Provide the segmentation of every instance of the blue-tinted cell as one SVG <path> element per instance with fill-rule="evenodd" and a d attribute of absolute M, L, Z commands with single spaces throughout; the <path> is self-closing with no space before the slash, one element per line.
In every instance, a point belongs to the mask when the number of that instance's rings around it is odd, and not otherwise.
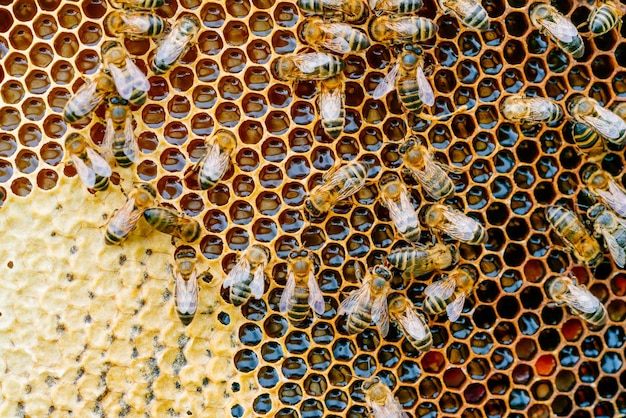
<path fill-rule="evenodd" d="M 513 389 L 509 397 L 509 404 L 511 409 L 518 410 L 524 410 L 528 405 L 530 401 L 530 397 L 527 391 L 523 389 Z"/>

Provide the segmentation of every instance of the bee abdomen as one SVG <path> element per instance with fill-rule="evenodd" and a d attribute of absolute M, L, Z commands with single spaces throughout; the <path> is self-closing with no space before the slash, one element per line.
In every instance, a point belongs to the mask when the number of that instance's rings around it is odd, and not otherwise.
<path fill-rule="evenodd" d="M 369 327 L 371 323 L 372 319 L 371 314 L 368 312 L 357 311 L 350 314 L 348 318 L 347 325 L 348 333 L 351 335 L 357 334 L 363 331 Z"/>
<path fill-rule="evenodd" d="M 323 121 L 324 130 L 329 137 L 336 139 L 340 136 L 343 131 L 344 121 L 343 119 L 334 119 L 330 120 Z"/>
<path fill-rule="evenodd" d="M 113 155 L 117 163 L 120 167 L 125 168 L 130 167 L 134 162 L 128 158 L 124 151 L 124 142 L 114 141 L 112 147 Z"/>
<path fill-rule="evenodd" d="M 445 311 L 447 305 L 447 301 L 437 297 L 427 297 L 423 303 L 423 308 L 426 313 L 433 315 L 437 315 Z"/>
<path fill-rule="evenodd" d="M 234 306 L 240 306 L 247 302 L 251 295 L 251 290 L 249 286 L 249 282 L 247 283 L 236 283 L 231 286 L 230 299 Z"/>
<path fill-rule="evenodd" d="M 413 347 L 419 351 L 424 352 L 429 351 L 432 346 L 433 340 L 432 335 L 429 331 L 426 336 L 426 337 L 421 340 L 418 340 L 406 334 L 405 335 L 407 339 L 413 346 Z"/>
<path fill-rule="evenodd" d="M 111 228 L 107 228 L 106 232 L 105 233 L 105 243 L 109 245 L 115 245 L 119 244 L 124 240 L 126 239 L 127 234 L 117 231 Z"/>
<path fill-rule="evenodd" d="M 468 14 L 463 20 L 463 23 L 469 27 L 484 31 L 489 30 L 489 17 L 485 9 L 484 9 L 479 2 Z"/>
<path fill-rule="evenodd" d="M 98 191 L 103 191 L 107 189 L 109 185 L 109 178 L 98 175 L 96 175 L 96 182 L 93 188 L 93 190 Z"/>
<path fill-rule="evenodd" d="M 605 34 L 613 28 L 618 24 L 619 19 L 609 8 L 604 5 L 601 5 L 593 11 L 589 18 L 589 28 L 592 33 L 597 36 Z"/>
<path fill-rule="evenodd" d="M 419 95 L 419 87 L 416 79 L 412 77 L 410 78 L 401 80 L 398 87 L 398 96 L 400 100 L 409 111 L 417 113 L 421 112 L 423 105 L 423 103 Z"/>
<path fill-rule="evenodd" d="M 127 100 L 132 104 L 138 106 L 140 106 L 144 104 L 146 100 L 147 96 L 147 92 L 135 89 L 132 93 L 130 98 Z"/>
<path fill-rule="evenodd" d="M 578 147 L 582 150 L 588 150 L 594 148 L 599 145 L 603 149 L 602 141 L 601 137 L 596 131 L 585 124 L 579 122 L 575 122 L 572 126 L 572 136 L 574 140 Z"/>
<path fill-rule="evenodd" d="M 422 0 L 406 0 L 400 2 L 397 12 L 399 14 L 406 14 L 411 13 L 419 9 L 423 6 L 423 4 Z"/>
<path fill-rule="evenodd" d="M 195 311 L 191 313 L 186 314 L 182 313 L 177 309 L 177 313 L 180 320 L 185 326 L 189 324 L 193 319 L 195 315 Z"/>
<path fill-rule="evenodd" d="M 216 185 L 218 181 L 206 176 L 199 175 L 198 177 L 198 181 L 200 186 L 202 190 L 207 190 L 212 188 Z"/>
<path fill-rule="evenodd" d="M 606 324 L 607 320 L 607 314 L 604 306 L 600 305 L 596 311 L 592 313 L 581 313 L 581 317 L 591 324 L 595 326 L 600 327 Z"/>

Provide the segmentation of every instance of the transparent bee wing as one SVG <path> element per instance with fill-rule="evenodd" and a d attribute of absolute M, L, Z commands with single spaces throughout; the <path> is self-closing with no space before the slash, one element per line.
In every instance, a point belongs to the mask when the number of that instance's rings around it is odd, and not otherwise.
<path fill-rule="evenodd" d="M 324 8 L 328 8 L 328 9 L 341 11 L 343 8 L 343 0 L 321 0 L 321 4 L 322 3 Z"/>
<path fill-rule="evenodd" d="M 620 216 L 626 216 L 626 194 L 622 188 L 612 179 L 608 183 L 608 190 L 595 189 L 596 193 L 605 200 L 608 205 Z"/>
<path fill-rule="evenodd" d="M 134 209 L 134 204 L 135 198 L 132 194 L 128 199 L 114 215 L 111 219 L 109 225 L 113 225 L 113 228 L 124 233 L 128 233 L 133 230 L 136 224 L 143 213 L 143 211 L 137 210 Z"/>
<path fill-rule="evenodd" d="M 243 254 L 235 266 L 228 274 L 222 286 L 225 289 L 230 287 L 234 284 L 244 282 L 248 279 L 250 272 L 250 265 L 245 254 Z"/>
<path fill-rule="evenodd" d="M 447 210 L 443 213 L 448 222 L 449 223 L 443 225 L 442 228 L 443 232 L 454 238 L 464 241 L 470 240 L 474 236 L 476 229 L 482 228 L 482 225 L 478 224 L 475 220 L 459 212 L 451 210 Z"/>
<path fill-rule="evenodd" d="M 132 81 L 132 87 L 140 91 L 147 92 L 150 88 L 150 84 L 147 78 L 141 71 L 134 63 L 130 58 L 126 58 L 126 64 L 127 70 L 130 74 L 130 78 Z"/>
<path fill-rule="evenodd" d="M 616 238 L 609 232 L 604 227 L 600 227 L 599 230 L 605 241 L 608 249 L 613 259 L 617 265 L 622 269 L 626 263 L 626 252 L 624 248 L 620 246 Z"/>
<path fill-rule="evenodd" d="M 584 313 L 593 313 L 597 310 L 600 303 L 598 299 L 586 289 L 575 284 L 570 284 L 568 287 L 569 291 L 561 295 L 560 299 L 572 308 Z"/>
<path fill-rule="evenodd" d="M 397 20 L 388 22 L 387 25 L 389 29 L 396 32 L 398 38 L 413 37 L 419 29 L 414 22 L 410 19 L 401 19 Z"/>
<path fill-rule="evenodd" d="M 135 138 L 132 122 L 132 118 L 129 112 L 129 116 L 125 119 L 124 134 L 124 147 L 123 149 L 124 153 L 130 161 L 135 162 L 137 161 L 139 153 L 139 149 L 138 144 Z"/>
<path fill-rule="evenodd" d="M 332 190 L 338 188 L 340 189 L 336 193 L 336 199 L 341 200 L 346 198 L 357 192 L 357 191 L 365 185 L 366 179 L 364 178 L 358 178 L 353 176 L 339 175 L 335 175 L 328 179 L 327 183 L 323 185 L 324 190 Z"/>
<path fill-rule="evenodd" d="M 124 22 L 128 25 L 128 31 L 131 33 L 144 33 L 148 31 L 150 26 L 149 20 L 145 19 L 143 15 L 136 15 L 124 14 L 123 17 Z"/>
<path fill-rule="evenodd" d="M 99 175 L 103 177 L 110 177 L 112 173 L 111 167 L 105 159 L 101 156 L 96 151 L 87 146 L 86 151 L 91 163 L 92 168 L 95 174 Z"/>
<path fill-rule="evenodd" d="M 550 34 L 560 41 L 567 43 L 572 41 L 579 35 L 577 30 L 575 26 L 568 20 L 564 17 L 559 15 L 553 15 L 552 18 L 554 20 L 542 19 L 541 23 L 546 29 Z"/>
<path fill-rule="evenodd" d="M 372 306 L 372 320 L 378 327 L 380 331 L 382 336 L 384 337 L 388 334 L 389 328 L 390 317 L 389 316 L 387 300 L 387 292 L 384 292 L 383 294 L 376 298 Z"/>
<path fill-rule="evenodd" d="M 222 153 L 216 144 L 212 144 L 207 150 L 207 153 L 203 159 L 203 162 L 201 168 L 201 175 L 214 181 L 218 181 L 224 174 L 227 168 L 230 157 L 227 153 Z"/>
<path fill-rule="evenodd" d="M 620 130 L 624 125 L 624 121 L 612 112 L 600 106 L 595 106 L 594 108 L 598 116 L 591 116 L 589 115 L 581 117 L 583 121 L 598 131 L 603 136 L 610 139 L 615 139 L 620 137 Z"/>
<path fill-rule="evenodd" d="M 253 279 L 250 285 L 251 293 L 255 299 L 259 299 L 263 296 L 264 292 L 265 284 L 265 276 L 264 271 L 265 267 L 265 263 L 261 263 L 256 269 L 254 273 Z"/>
<path fill-rule="evenodd" d="M 540 99 L 536 98 L 531 98 L 528 103 L 529 115 L 528 119 L 535 121 L 540 121 L 548 119 L 552 113 L 552 108 L 551 103 L 545 100 Z"/>
<path fill-rule="evenodd" d="M 396 63 L 389 72 L 377 86 L 372 94 L 372 97 L 377 100 L 383 97 L 390 92 L 395 89 L 395 82 L 400 68 L 400 64 Z"/>
<path fill-rule="evenodd" d="M 312 309 L 319 315 L 323 315 L 325 311 L 325 302 L 320 288 L 313 271 L 309 273 L 308 283 L 309 291 L 309 295 L 308 302 Z"/>
<path fill-rule="evenodd" d="M 127 100 L 131 98 L 133 90 L 133 86 L 131 78 L 127 78 L 123 71 L 115 65 L 109 65 L 108 68 L 114 81 L 118 94 L 123 98 Z"/>
<path fill-rule="evenodd" d="M 347 54 L 352 50 L 348 41 L 344 39 L 339 37 L 334 38 L 326 39 L 322 42 L 322 46 L 330 50 L 340 54 Z"/>
<path fill-rule="evenodd" d="M 363 283 L 361 287 L 353 291 L 340 305 L 338 311 L 338 315 L 349 314 L 353 312 L 358 305 L 360 300 L 368 301 L 370 298 L 370 290 L 369 281 L 365 282 L 367 283 Z"/>
<path fill-rule="evenodd" d="M 450 303 L 446 306 L 446 310 L 448 317 L 451 322 L 454 322 L 458 320 L 462 312 L 464 306 L 465 298 L 465 294 L 461 295 L 458 295 L 455 300 Z"/>
<path fill-rule="evenodd" d="M 472 15 L 477 7 L 476 2 L 469 0 L 461 0 L 454 3 L 452 7 L 455 12 L 458 13 L 461 18 L 464 19 L 468 16 Z"/>
<path fill-rule="evenodd" d="M 80 179 L 87 188 L 93 188 L 96 182 L 96 175 L 94 171 L 86 165 L 84 161 L 74 154 L 71 154 L 70 157 L 72 161 L 78 175 Z"/>
<path fill-rule="evenodd" d="M 280 299 L 279 306 L 280 312 L 284 314 L 288 312 L 292 308 L 294 300 L 293 295 L 294 297 L 296 287 L 295 274 L 291 270 L 288 275 L 287 282 L 284 289 Z"/>
<path fill-rule="evenodd" d="M 399 204 L 387 198 L 384 199 L 393 223 L 400 232 L 403 233 L 410 229 L 419 229 L 419 224 L 417 212 L 413 207 L 407 193 L 403 191 L 400 195 L 400 202 Z"/>
<path fill-rule="evenodd" d="M 330 61 L 330 57 L 328 55 L 317 53 L 319 54 L 305 54 L 300 56 L 293 60 L 293 62 L 303 73 L 308 74 L 315 72 L 318 67 L 326 65 Z"/>
<path fill-rule="evenodd" d="M 428 106 L 433 106 L 435 102 L 435 97 L 434 92 L 424 73 L 422 65 L 417 67 L 416 77 L 419 89 L 419 96 L 423 103 Z"/>
<path fill-rule="evenodd" d="M 342 98 L 341 89 L 333 89 L 331 90 L 323 90 L 320 99 L 320 113 L 322 120 L 330 120 L 338 118 L 341 114 L 342 104 Z"/>
<path fill-rule="evenodd" d="M 154 57 L 155 62 L 162 62 L 169 65 L 176 61 L 183 53 L 189 42 L 191 37 L 187 37 L 183 40 L 176 39 L 176 32 L 172 31 L 163 41 L 158 47 Z"/>
<path fill-rule="evenodd" d="M 112 148 L 113 143 L 115 134 L 114 124 L 110 117 L 107 117 L 106 124 L 104 139 L 101 149 L 103 153 L 104 158 L 108 161 L 113 161 L 114 159 Z"/>
<path fill-rule="evenodd" d="M 438 297 L 445 300 L 451 297 L 454 293 L 456 287 L 456 283 L 454 279 L 449 277 L 444 278 L 444 279 L 434 282 L 427 286 L 424 290 L 424 294 L 428 296 L 434 297 Z"/>
<path fill-rule="evenodd" d="M 198 284 L 196 271 L 194 270 L 188 280 L 184 280 L 180 274 L 176 272 L 175 289 L 175 297 L 177 310 L 184 314 L 192 314 L 197 310 L 198 298 Z"/>
<path fill-rule="evenodd" d="M 408 417 L 398 402 L 393 396 L 390 390 L 383 405 L 373 402 L 369 401 L 369 405 L 372 410 L 373 417 L 376 418 L 408 418 Z"/>
<path fill-rule="evenodd" d="M 85 109 L 93 110 L 100 102 L 102 100 L 105 93 L 101 94 L 97 94 L 97 83 L 89 79 L 77 92 L 75 96 L 70 99 L 80 102 L 86 102 Z"/>
<path fill-rule="evenodd" d="M 401 325 L 405 333 L 417 340 L 421 340 L 425 337 L 427 333 L 426 326 L 422 320 L 422 318 L 417 314 L 415 310 L 410 307 L 408 307 L 402 314 L 397 317 L 398 321 Z"/>

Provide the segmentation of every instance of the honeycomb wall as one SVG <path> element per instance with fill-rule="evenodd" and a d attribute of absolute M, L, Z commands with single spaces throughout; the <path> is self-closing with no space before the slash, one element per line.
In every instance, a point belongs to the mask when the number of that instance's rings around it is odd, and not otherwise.
<path fill-rule="evenodd" d="M 583 215 L 591 202 L 578 173 L 587 158 L 575 149 L 567 120 L 550 126 L 521 127 L 503 120 L 498 107 L 503 96 L 518 93 L 548 97 L 563 105 L 572 94 L 584 94 L 609 107 L 626 95 L 624 34 L 616 31 L 585 41 L 585 56 L 573 61 L 528 22 L 528 1 L 484 1 L 493 24 L 484 34 L 469 30 L 428 1 L 418 14 L 437 21 L 438 36 L 423 44 L 437 98 L 432 114 L 444 114 L 464 105 L 470 109 L 445 122 L 428 122 L 405 113 L 394 93 L 375 101 L 372 92 L 394 61 L 387 47 L 379 44 L 345 57 L 346 126 L 337 141 L 324 136 L 316 110 L 317 87 L 314 82 L 285 83 L 274 78 L 269 65 L 276 56 L 305 49 L 296 33 L 303 18 L 293 2 L 240 0 L 224 4 L 185 0 L 167 2 L 157 13 L 169 19 L 190 12 L 203 22 L 197 43 L 170 72 L 156 77 L 146 68 L 156 41 L 123 41 L 152 84 L 147 102 L 133 112 L 142 159 L 129 169 L 116 168 L 116 182 L 127 191 L 133 181 L 148 181 L 158 188 L 158 199 L 197 219 L 206 229 L 196 247 L 216 279 L 201 285 L 201 309 L 189 328 L 181 326 L 173 308 L 170 240 L 142 228 L 120 248 L 103 248 L 102 231 L 107 217 L 125 201 L 117 186 L 96 196 L 87 193 L 66 161 L 62 144 L 67 134 L 80 130 L 101 145 L 105 128 L 105 107 L 101 105 L 89 122 L 68 127 L 61 116 L 65 103 L 100 66 L 100 44 L 111 38 L 102 22 L 111 9 L 104 0 L 76 2 L 0 0 L 0 185 L 4 239 L 0 306 L 3 350 L 8 354 L 0 371 L 3 415 L 98 415 L 201 416 L 208 410 L 219 416 L 263 416 L 294 417 L 367 416 L 361 380 L 376 374 L 389 385 L 405 410 L 416 416 L 512 417 L 605 417 L 626 413 L 626 375 L 622 376 L 626 275 L 607 257 L 595 270 L 577 264 L 545 222 L 543 207 L 558 201 Z M 377 181 L 385 171 L 397 171 L 403 162 L 397 147 L 411 131 L 425 136 L 439 161 L 451 165 L 456 191 L 446 203 L 465 210 L 485 224 L 490 240 L 483 246 L 460 245 L 461 261 L 474 264 L 482 274 L 459 322 L 430 318 L 435 347 L 426 354 L 416 352 L 395 326 L 384 340 L 375 327 L 351 337 L 336 310 L 347 293 L 358 286 L 353 266 L 372 267 L 398 244 L 388 213 L 379 203 Z M 296 328 L 279 313 L 278 302 L 286 280 L 286 257 L 290 250 L 302 245 L 316 253 L 318 278 L 327 303 L 325 315 Z M 307 222 L 300 209 L 306 194 L 337 160 L 369 162 L 368 185 L 350 201 L 336 206 L 322 222 Z M 220 293 L 219 284 L 233 264 L 238 251 L 258 242 L 272 248 L 272 269 L 264 297 L 235 310 Z M 594 330 L 563 308 L 550 305 L 542 285 L 550 275 L 571 271 L 607 306 L 609 324 Z M 231 168 L 215 189 L 203 192 L 188 174 L 203 154 L 203 138 L 221 127 L 238 133 L 239 144 Z M 437 275 L 406 283 L 396 276 L 392 287 L 421 305 L 423 288 Z M 623 151 L 611 148 L 599 164 L 623 184 Z M 553 4 L 577 25 L 585 21 L 591 6 L 561 0 Z M 415 187 L 410 191 L 417 202 L 427 202 Z M 99 254 L 96 266 L 87 263 L 93 253 Z"/>

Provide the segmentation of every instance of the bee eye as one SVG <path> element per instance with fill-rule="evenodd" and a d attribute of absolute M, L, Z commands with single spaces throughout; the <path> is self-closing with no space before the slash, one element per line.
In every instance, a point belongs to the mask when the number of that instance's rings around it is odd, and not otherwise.
<path fill-rule="evenodd" d="M 291 253 L 290 251 L 289 258 L 291 258 L 292 259 L 297 257 L 297 253 L 296 251 L 292 251 Z"/>

